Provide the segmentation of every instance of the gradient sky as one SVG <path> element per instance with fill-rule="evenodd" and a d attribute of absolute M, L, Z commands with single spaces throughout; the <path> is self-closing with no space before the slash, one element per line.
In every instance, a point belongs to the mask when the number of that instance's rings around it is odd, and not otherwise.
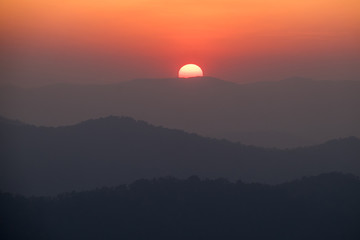
<path fill-rule="evenodd" d="M 28 85 L 61 82 L 78 82 L 107 83 L 139 78 L 176 77 L 180 67 L 187 63 L 195 63 L 202 67 L 204 74 L 231 81 L 240 82 L 278 80 L 294 76 L 300 76 L 318 79 L 345 80 L 360 80 L 360 2 L 356 0 L 304 0 L 300 1 L 282 0 L 151 0 L 3 0 L 1 4 L 0 17 L 2 64 L 6 72 L 2 81 Z"/>

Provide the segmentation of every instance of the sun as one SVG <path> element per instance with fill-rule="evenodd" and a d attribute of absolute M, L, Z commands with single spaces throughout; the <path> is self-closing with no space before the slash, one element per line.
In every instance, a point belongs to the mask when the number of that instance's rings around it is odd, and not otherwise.
<path fill-rule="evenodd" d="M 180 69 L 178 73 L 178 77 L 181 78 L 199 77 L 201 77 L 203 76 L 203 72 L 201 68 L 198 66 L 194 64 L 187 64 L 180 68 Z"/>

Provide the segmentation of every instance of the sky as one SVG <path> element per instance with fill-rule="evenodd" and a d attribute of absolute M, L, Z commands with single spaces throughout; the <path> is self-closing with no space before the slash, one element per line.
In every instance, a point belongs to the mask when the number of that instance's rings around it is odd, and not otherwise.
<path fill-rule="evenodd" d="M 195 63 L 203 69 L 205 75 L 236 82 L 271 81 L 297 76 L 322 80 L 360 80 L 360 2 L 356 0 L 304 0 L 300 1 L 284 0 L 151 0 L 3 0 L 0 4 L 1 62 L 3 73 L 2 82 L 24 85 L 37 85 L 62 82 L 85 83 L 112 83 L 138 78 L 159 78 L 176 77 L 180 67 L 188 63 Z"/>

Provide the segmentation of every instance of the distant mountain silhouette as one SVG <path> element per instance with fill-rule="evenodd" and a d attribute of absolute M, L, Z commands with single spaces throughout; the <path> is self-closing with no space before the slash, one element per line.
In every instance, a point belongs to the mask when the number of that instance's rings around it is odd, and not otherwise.
<path fill-rule="evenodd" d="M 225 179 L 201 180 L 195 175 L 183 181 L 172 177 L 149 180 L 139 180 L 129 185 L 121 185 L 114 188 L 104 188 L 91 191 L 64 193 L 54 197 L 37 197 L 27 198 L 0 192 L 0 211 L 1 215 L 0 234 L 3 240 L 32 239 L 132 239 L 136 240 L 145 239 L 186 239 L 190 240 L 201 239 L 217 240 L 222 239 L 230 240 L 247 239 L 261 240 L 266 239 L 289 240 L 300 240 L 337 239 L 356 240 L 360 238 L 359 223 L 360 217 L 360 181 L 358 177 L 336 173 L 328 173 L 275 186 L 256 184 L 246 184 L 242 182 L 231 183 Z"/>
<path fill-rule="evenodd" d="M 142 121 L 136 121 L 130 118 L 107 117 L 94 120 L 89 120 L 76 125 L 64 127 L 37 127 L 10 121 L 0 121 L 0 127 L 2 134 L 0 145 L 0 190 L 29 194 L 53 194 L 73 190 L 82 190 L 125 183 L 141 178 L 150 178 L 164 176 L 171 176 L 183 178 L 192 175 L 198 175 L 202 177 L 225 177 L 235 181 L 240 178 L 246 181 L 252 181 L 270 183 L 279 183 L 303 176 L 332 171 L 341 171 L 347 173 L 360 174 L 360 139 L 353 137 L 331 141 L 321 145 L 290 150 L 265 149 L 257 147 L 248 146 L 223 140 L 210 139 L 178 130 L 173 130 L 161 127 L 155 127 Z"/>
<path fill-rule="evenodd" d="M 185 79 L 138 79 L 131 81 L 108 85 L 78 85 L 60 84 L 34 88 L 4 87 L 0 88 L 1 101 L 0 114 L 6 117 L 41 126 L 54 126 L 74 124 L 93 118 L 105 117 L 110 115 L 134 117 L 156 125 L 193 132 L 206 136 L 226 139 L 247 144 L 269 147 L 278 147 L 285 148 L 318 144 L 327 140 L 340 137 L 355 136 L 360 137 L 360 82 L 350 81 L 315 81 L 308 79 L 294 78 L 276 82 L 260 82 L 245 84 L 238 84 L 209 77 L 200 77 Z"/>

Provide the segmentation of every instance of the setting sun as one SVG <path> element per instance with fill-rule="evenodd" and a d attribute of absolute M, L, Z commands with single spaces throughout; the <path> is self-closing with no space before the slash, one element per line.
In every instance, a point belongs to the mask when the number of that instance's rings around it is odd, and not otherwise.
<path fill-rule="evenodd" d="M 201 68 L 198 66 L 194 64 L 187 64 L 180 68 L 178 75 L 179 78 L 199 77 L 201 77 L 203 76 L 203 72 Z"/>

